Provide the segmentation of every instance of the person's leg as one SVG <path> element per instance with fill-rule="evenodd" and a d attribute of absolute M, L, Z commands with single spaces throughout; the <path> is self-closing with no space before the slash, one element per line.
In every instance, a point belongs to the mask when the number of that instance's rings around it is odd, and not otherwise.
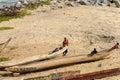
<path fill-rule="evenodd" d="M 112 51 L 114 48 L 112 46 L 112 48 L 108 50 L 108 52 Z"/>
<path fill-rule="evenodd" d="M 63 52 L 63 57 L 65 53 L 66 52 Z"/>
<path fill-rule="evenodd" d="M 66 49 L 63 55 L 64 56 L 68 53 L 68 49 Z"/>
<path fill-rule="evenodd" d="M 94 52 L 93 51 L 88 55 L 89 57 L 94 55 Z"/>

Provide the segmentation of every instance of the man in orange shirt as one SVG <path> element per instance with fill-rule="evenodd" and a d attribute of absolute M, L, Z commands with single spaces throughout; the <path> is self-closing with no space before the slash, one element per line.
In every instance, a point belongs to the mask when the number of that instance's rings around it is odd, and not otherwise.
<path fill-rule="evenodd" d="M 63 43 L 63 47 L 68 46 L 69 43 L 67 38 L 65 36 Z M 63 56 L 64 56 L 68 53 L 68 49 L 67 49 L 63 52 Z"/>

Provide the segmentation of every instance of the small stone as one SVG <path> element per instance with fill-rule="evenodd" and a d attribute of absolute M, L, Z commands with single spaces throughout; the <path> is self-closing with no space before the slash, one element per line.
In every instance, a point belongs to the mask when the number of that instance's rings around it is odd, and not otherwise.
<path fill-rule="evenodd" d="M 102 67 L 102 64 L 99 64 L 98 67 Z"/>
<path fill-rule="evenodd" d="M 112 64 L 109 65 L 112 66 Z"/>
<path fill-rule="evenodd" d="M 16 77 L 20 76 L 20 73 L 13 73 L 13 76 Z"/>

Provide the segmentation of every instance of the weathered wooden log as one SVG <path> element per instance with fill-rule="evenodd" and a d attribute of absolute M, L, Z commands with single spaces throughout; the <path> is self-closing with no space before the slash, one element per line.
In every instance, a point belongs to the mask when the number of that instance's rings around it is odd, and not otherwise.
<path fill-rule="evenodd" d="M 15 66 L 23 64 L 25 64 L 37 61 L 48 59 L 56 57 L 60 54 L 64 52 L 68 47 L 67 46 L 57 52 L 51 54 L 45 55 L 41 55 L 43 56 L 39 55 L 30 57 L 26 57 L 25 59 L 11 60 L 11 61 L 0 62 L 0 68 L 4 68 L 8 67 Z"/>
<path fill-rule="evenodd" d="M 5 42 L 0 44 L 0 53 L 1 53 L 11 40 L 11 38 L 10 38 Z"/>
<path fill-rule="evenodd" d="M 25 65 L 21 66 L 15 66 L 4 69 L 12 72 L 24 73 L 27 72 L 31 72 L 41 70 L 47 69 L 51 68 L 58 67 L 62 66 L 67 65 L 78 63 L 81 63 L 95 61 L 100 60 L 106 57 L 112 53 L 113 52 L 108 52 L 108 49 L 107 51 L 101 52 L 100 53 L 95 55 L 91 57 L 84 58 L 80 58 L 80 56 L 78 56 L 63 58 L 54 60 L 44 61 L 38 64 L 23 66 Z"/>
<path fill-rule="evenodd" d="M 90 80 L 99 79 L 112 76 L 120 75 L 120 68 L 113 68 L 115 69 L 111 69 L 99 71 L 88 73 L 75 76 L 77 77 L 72 77 L 66 80 Z M 57 79 L 55 80 L 64 80 L 61 78 Z"/>
<path fill-rule="evenodd" d="M 5 75 L 11 75 L 13 73 L 9 71 L 0 71 L 0 75 L 4 76 Z"/>
<path fill-rule="evenodd" d="M 72 77 L 76 77 L 74 76 L 80 75 L 80 70 L 78 71 L 71 71 L 63 72 L 53 73 L 49 75 L 45 76 L 40 76 L 36 77 L 26 78 L 23 80 L 54 80 L 60 78 L 66 78 L 62 80 L 67 80 L 67 78 L 71 76 Z"/>

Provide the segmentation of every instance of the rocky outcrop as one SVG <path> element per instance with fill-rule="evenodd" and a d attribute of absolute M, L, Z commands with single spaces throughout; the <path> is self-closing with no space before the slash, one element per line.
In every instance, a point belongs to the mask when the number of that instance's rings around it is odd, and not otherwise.
<path fill-rule="evenodd" d="M 77 2 L 80 4 L 83 5 L 90 5 L 90 3 L 86 0 L 81 0 Z"/>
<path fill-rule="evenodd" d="M 107 5 L 107 2 L 109 1 L 105 0 L 78 0 L 80 1 L 76 1 L 81 5 L 101 5 L 99 6 Z"/>
<path fill-rule="evenodd" d="M 74 7 L 76 5 L 72 2 L 67 1 L 66 3 L 65 1 L 65 5 L 69 7 Z"/>
<path fill-rule="evenodd" d="M 120 9 L 120 0 L 113 0 L 113 1 L 118 9 L 119 7 Z"/>
<path fill-rule="evenodd" d="M 115 3 L 116 7 L 119 8 L 120 6 L 120 0 L 63 0 L 65 1 L 61 0 L 57 1 L 59 0 L 55 0 L 56 3 L 60 3 L 59 4 L 64 2 L 64 5 L 70 7 L 82 5 L 89 5 L 102 6 L 111 6 L 109 5 Z"/>
<path fill-rule="evenodd" d="M 119 8 L 120 6 L 120 0 L 79 0 L 79 2 L 82 6 L 83 4 L 86 5 L 91 5 L 104 6 L 108 6 L 109 2 L 111 4 L 115 3 L 116 7 Z"/>
<path fill-rule="evenodd" d="M 19 13 L 21 9 L 21 7 L 11 6 L 9 7 L 3 7 L 5 8 L 1 9 L 0 14 L 0 16 L 13 16 Z"/>

